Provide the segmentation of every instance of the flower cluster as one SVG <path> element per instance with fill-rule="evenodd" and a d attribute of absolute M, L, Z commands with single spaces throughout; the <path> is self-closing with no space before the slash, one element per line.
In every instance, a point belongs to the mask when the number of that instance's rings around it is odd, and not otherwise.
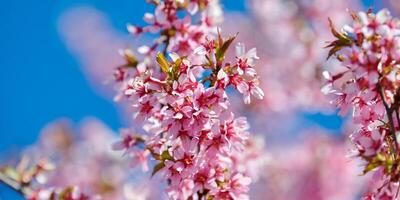
<path fill-rule="evenodd" d="M 129 25 L 128 30 L 135 35 L 144 32 L 157 32 L 161 35 L 152 46 L 143 46 L 138 48 L 138 52 L 145 55 L 143 61 L 139 61 L 131 50 L 120 51 L 128 63 L 116 69 L 115 78 L 120 92 L 118 99 L 123 98 L 129 102 L 135 118 L 143 122 L 145 131 L 150 134 L 146 137 L 134 134 L 127 130 L 122 131 L 122 140 L 114 145 L 114 149 L 124 150 L 137 163 L 141 163 L 144 170 L 147 170 L 147 157 L 151 156 L 156 162 L 152 174 L 161 173 L 168 184 L 166 191 L 170 199 L 246 199 L 251 178 L 243 170 L 238 168 L 233 156 L 242 152 L 249 136 L 247 120 L 243 117 L 237 117 L 229 110 L 230 102 L 226 91 L 229 86 L 235 88 L 243 95 L 244 103 L 250 103 L 251 95 L 261 100 L 264 95 L 258 84 L 258 76 L 254 69 L 254 61 L 258 59 L 255 48 L 245 52 L 244 45 L 237 43 L 236 48 L 236 58 L 228 62 L 225 55 L 237 35 L 223 38 L 214 25 L 221 13 L 217 6 L 217 2 L 210 0 L 193 0 L 187 1 L 166 0 L 164 1 L 149 1 L 156 5 L 155 14 L 145 14 L 145 19 L 150 25 L 143 27 Z M 191 22 L 200 16 L 200 23 Z M 156 53 L 160 46 L 164 47 L 161 52 Z"/>
<path fill-rule="evenodd" d="M 5 166 L 0 169 L 0 182 L 10 187 L 23 196 L 29 200 L 57 200 L 55 199 L 64 200 L 94 200 L 99 198 L 94 196 L 92 197 L 80 192 L 79 188 L 75 187 L 58 188 L 50 187 L 45 186 L 45 173 L 54 168 L 54 167 L 51 163 L 44 159 L 39 160 L 36 164 L 32 165 L 28 157 L 23 157 L 15 168 L 10 166 Z"/>
<path fill-rule="evenodd" d="M 128 199 L 126 200 L 139 199 L 131 195 L 137 196 L 137 192 L 133 186 L 138 185 L 137 181 L 143 181 L 143 186 L 147 182 L 125 172 L 129 169 L 129 163 L 121 159 L 121 154 L 112 150 L 109 147 L 117 138 L 115 133 L 98 120 L 92 119 L 86 119 L 78 126 L 73 126 L 65 120 L 60 120 L 46 126 L 43 130 L 39 142 L 28 149 L 26 154 L 33 158 L 38 157 L 45 157 L 51 159 L 56 167 L 51 171 L 46 174 L 46 185 L 57 188 L 64 188 L 68 186 L 75 186 L 87 194 L 95 194 L 101 196 L 102 200 L 113 199 Z M 140 194 L 144 195 L 147 193 L 144 189 Z M 147 194 L 146 198 L 154 197 Z M 156 183 L 153 187 L 157 187 Z"/>
<path fill-rule="evenodd" d="M 195 48 L 204 41 L 207 35 L 211 34 L 215 34 L 216 30 L 215 24 L 221 22 L 222 18 L 222 11 L 217 0 L 165 0 L 163 1 L 155 0 L 148 1 L 156 6 L 154 13 L 146 13 L 143 18 L 149 25 L 142 27 L 129 24 L 127 26 L 128 31 L 135 36 L 145 33 L 160 33 L 152 45 L 143 45 L 138 48 L 138 53 L 146 55 L 152 55 L 159 45 L 166 44 L 167 47 L 164 49 L 164 53 L 169 52 L 174 52 L 181 55 L 186 55 L 190 56 Z M 183 13 L 184 17 L 178 17 Z"/>
<path fill-rule="evenodd" d="M 257 70 L 264 81 L 262 82 L 261 87 L 264 91 L 268 91 L 262 103 L 252 105 L 255 112 L 270 112 L 270 111 L 283 113 L 288 111 L 309 109 L 316 110 L 329 110 L 329 104 L 324 95 L 319 91 L 322 83 L 321 68 L 329 67 L 330 68 L 337 66 L 337 62 L 332 62 L 326 63 L 326 50 L 323 49 L 324 43 L 329 39 L 330 33 L 326 28 L 327 26 L 326 20 L 329 16 L 334 17 L 340 22 L 348 22 L 352 19 L 346 15 L 346 8 L 357 7 L 357 1 L 352 1 L 342 0 L 336 1 L 314 0 L 248 0 L 252 17 L 239 16 L 235 15 L 226 20 L 226 28 L 231 29 L 236 29 L 240 26 L 240 39 L 249 44 L 257 46 L 257 50 L 263 55 L 259 62 Z"/>
<path fill-rule="evenodd" d="M 23 151 L 24 156 L 16 167 L 5 167 L 0 170 L 0 181 L 4 182 L 31 200 L 48 200 L 52 199 L 69 200 L 79 200 L 100 199 L 104 200 L 119 199 L 133 200 L 156 199 L 161 199 L 160 192 L 151 194 L 149 190 L 158 191 L 160 186 L 157 179 L 150 181 L 141 177 L 137 174 L 138 170 L 128 174 L 125 172 L 130 169 L 129 163 L 125 160 L 121 160 L 121 152 L 116 152 L 109 148 L 113 141 L 117 140 L 116 134 L 99 121 L 94 119 L 87 119 L 80 124 L 80 126 L 73 127 L 65 120 L 59 120 L 49 124 L 42 130 L 40 140 Z M 31 162 L 36 160 L 40 161 L 36 164 Z"/>
<path fill-rule="evenodd" d="M 365 199 L 392 199 L 397 196 L 400 171 L 399 165 L 400 161 L 397 140 L 400 121 L 399 110 L 400 96 L 399 77 L 400 61 L 400 23 L 398 19 L 392 17 L 388 10 L 384 9 L 375 14 L 370 11 L 352 14 L 354 24 L 344 26 L 340 33 L 332 26 L 331 30 L 336 39 L 327 46 L 331 48 L 328 56 L 335 56 L 342 64 L 342 70 L 333 73 L 323 72 L 328 83 L 322 90 L 334 96 L 334 102 L 340 110 L 340 114 L 346 114 L 351 108 L 353 120 L 358 126 L 350 137 L 356 148 L 356 154 L 366 162 L 364 173 L 375 170 L 375 182 L 382 183 Z"/>
<path fill-rule="evenodd" d="M 99 197 L 93 198 L 90 197 L 80 191 L 79 188 L 75 187 L 68 187 L 66 188 L 51 188 L 41 189 L 37 191 L 36 191 L 28 197 L 26 198 L 29 200 L 59 200 L 57 199 L 64 200 L 93 200 L 100 199 Z"/>
<path fill-rule="evenodd" d="M 252 197 L 255 199 L 276 200 L 299 199 L 327 200 L 340 199 L 356 199 L 362 190 L 362 185 L 358 179 L 357 175 L 359 174 L 358 168 L 344 156 L 348 147 L 344 138 L 337 138 L 328 136 L 326 132 L 319 130 L 312 130 L 314 131 L 304 133 L 306 137 L 300 138 L 296 138 L 294 144 L 285 144 L 278 147 L 270 147 L 267 154 L 268 158 L 263 169 L 264 173 L 260 174 L 260 180 L 253 190 Z"/>

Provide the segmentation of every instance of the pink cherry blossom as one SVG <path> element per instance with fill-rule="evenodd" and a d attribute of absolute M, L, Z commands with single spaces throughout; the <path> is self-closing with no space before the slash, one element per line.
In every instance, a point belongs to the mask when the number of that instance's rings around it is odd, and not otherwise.
<path fill-rule="evenodd" d="M 249 136 L 247 119 L 243 117 L 235 117 L 234 113 L 230 111 L 230 102 L 226 89 L 231 86 L 237 89 L 243 96 L 245 103 L 250 103 L 251 95 L 261 100 L 265 94 L 260 88 L 257 74 L 254 68 L 258 56 L 254 48 L 246 52 L 242 43 L 237 46 L 238 53 L 232 62 L 225 58 L 229 48 L 235 40 L 236 35 L 224 38 L 214 25 L 217 20 L 219 14 L 217 1 L 212 0 L 190 1 L 166 1 L 153 2 L 156 6 L 154 14 L 145 14 L 144 20 L 150 25 L 142 27 L 129 28 L 136 35 L 144 32 L 159 33 L 159 37 L 154 44 L 140 47 L 139 53 L 145 54 L 144 60 L 140 61 L 133 55 L 123 54 L 131 64 L 123 68 L 117 68 L 115 81 L 118 86 L 118 99 L 128 101 L 131 106 L 134 118 L 143 122 L 149 137 L 142 137 L 136 134 L 128 134 L 121 132 L 122 140 L 114 144 L 115 149 L 124 150 L 133 159 L 133 163 L 140 163 L 147 167 L 145 156 L 150 155 L 155 161 L 152 174 L 160 174 L 167 183 L 166 192 L 170 199 L 206 199 L 210 198 L 219 199 L 247 199 L 251 179 L 248 175 L 246 165 L 240 164 L 240 159 L 235 158 L 234 154 L 239 154 L 244 151 Z M 200 16 L 200 23 L 193 23 L 196 15 Z M 177 16 L 180 11 L 184 12 L 185 16 Z M 141 142 L 135 142 L 139 137 Z M 138 61 L 134 64 L 131 60 Z"/>
<path fill-rule="evenodd" d="M 350 137 L 360 158 L 365 162 L 364 174 L 375 171 L 378 187 L 373 188 L 365 199 L 398 199 L 398 179 L 399 171 L 397 165 L 399 161 L 398 141 L 399 117 L 399 87 L 398 70 L 400 58 L 400 26 L 399 19 L 392 17 L 387 9 L 383 9 L 375 14 L 370 11 L 366 12 L 352 13 L 354 23 L 343 27 L 342 31 L 337 31 L 331 23 L 331 30 L 336 39 L 327 46 L 331 48 L 328 56 L 335 56 L 342 64 L 342 69 L 338 72 L 329 73 L 325 71 L 327 82 L 324 91 L 335 97 L 333 101 L 341 111 L 345 115 L 351 108 L 353 121 L 357 126 Z"/>

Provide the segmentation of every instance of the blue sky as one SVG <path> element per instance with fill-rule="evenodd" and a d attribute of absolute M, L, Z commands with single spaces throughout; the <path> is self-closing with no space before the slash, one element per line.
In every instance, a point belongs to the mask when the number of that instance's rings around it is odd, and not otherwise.
<path fill-rule="evenodd" d="M 109 18 L 114 28 L 123 32 L 127 22 L 140 22 L 143 14 L 148 7 L 144 6 L 144 0 L 120 0 L 116 1 L 106 0 L 71 0 L 67 1 L 47 0 L 36 1 L 30 0 L 4 1 L 0 9 L 0 36 L 2 40 L 0 46 L 0 65 L 1 69 L 0 76 L 0 153 L 10 153 L 17 148 L 34 142 L 41 128 L 47 123 L 61 117 L 69 118 L 77 122 L 87 116 L 96 116 L 116 130 L 121 124 L 117 109 L 111 101 L 96 94 L 90 87 L 82 72 L 78 61 L 65 47 L 57 32 L 57 20 L 63 11 L 78 5 L 89 5 L 105 13 Z M 227 10 L 245 11 L 244 0 L 223 0 L 223 4 Z M 4 187 L 0 185 L 0 199 L 15 199 Z M 311 116 L 310 119 L 318 121 L 324 121 L 323 116 Z M 366 5 L 373 5 L 373 1 L 365 1 Z"/>
<path fill-rule="evenodd" d="M 57 32 L 57 19 L 63 11 L 75 6 L 86 5 L 92 6 L 105 13 L 111 21 L 114 28 L 123 32 L 127 22 L 140 22 L 146 7 L 144 1 L 130 0 L 111 1 L 107 0 L 80 0 L 64 1 L 44 0 L 39 3 L 35 1 L 25 1 L 17 0 L 8 2 L 0 8 L 0 35 L 3 40 L 0 46 L 0 65 L 2 69 L 0 76 L 0 128 L 2 136 L 0 142 L 0 152 L 22 145 L 32 143 L 40 129 L 48 122 L 61 117 L 67 117 L 77 122 L 86 116 L 95 116 L 108 123 L 111 127 L 116 128 L 120 126 L 118 114 L 112 102 L 97 95 L 89 86 L 87 81 L 81 71 L 79 63 L 75 57 L 66 49 Z M 244 10 L 244 1 L 235 1 L 235 4 L 227 3 L 225 7 L 231 10 Z"/>
<path fill-rule="evenodd" d="M 147 8 L 144 0 L 121 0 L 117 1 L 103 0 L 72 0 L 66 1 L 44 0 L 40 1 L 26 0 L 15 0 L 11 1 L 4 1 L 0 9 L 0 37 L 3 38 L 0 47 L 0 65 L 1 69 L 0 78 L 0 155 L 6 157 L 16 150 L 35 141 L 41 128 L 46 124 L 61 117 L 70 119 L 77 122 L 88 116 L 95 116 L 105 122 L 110 126 L 115 129 L 121 126 L 120 118 L 114 105 L 110 100 L 96 94 L 90 87 L 82 72 L 78 61 L 65 47 L 57 32 L 57 19 L 64 11 L 72 7 L 85 5 L 93 7 L 105 13 L 115 29 L 125 32 L 125 26 L 127 22 L 137 23 L 141 21 L 144 12 Z M 0 199 L 19 199 L 16 195 L 0 184 Z M 244 1 L 240 0 L 233 3 L 227 3 L 226 8 L 230 10 L 244 10 Z"/>

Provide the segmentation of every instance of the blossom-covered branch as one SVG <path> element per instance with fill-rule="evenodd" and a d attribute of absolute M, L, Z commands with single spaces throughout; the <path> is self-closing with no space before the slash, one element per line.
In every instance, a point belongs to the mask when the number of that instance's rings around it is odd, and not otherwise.
<path fill-rule="evenodd" d="M 398 147 L 398 132 L 400 128 L 399 112 L 400 96 L 399 82 L 400 54 L 400 23 L 398 19 L 391 16 L 388 10 L 384 9 L 375 14 L 371 11 L 352 14 L 354 23 L 343 27 L 342 31 L 336 31 L 331 22 L 331 30 L 336 39 L 327 46 L 330 47 L 329 57 L 334 56 L 342 63 L 342 70 L 333 74 L 324 71 L 328 83 L 322 90 L 335 96 L 334 102 L 340 110 L 340 114 L 346 114 L 349 109 L 353 110 L 353 120 L 358 126 L 351 136 L 356 151 L 356 155 L 366 162 L 364 173 L 375 171 L 375 180 L 377 187 L 370 193 L 366 195 L 365 199 L 392 199 L 397 198 L 399 189 L 400 161 Z"/>
<path fill-rule="evenodd" d="M 43 174 L 47 171 L 53 169 L 53 167 L 50 163 L 45 160 L 40 160 L 35 166 L 30 166 L 28 158 L 24 157 L 19 163 L 16 168 L 10 166 L 6 166 L 0 169 L 0 183 L 4 184 L 15 191 L 20 194 L 24 197 L 29 200 L 86 200 L 95 199 L 97 198 L 92 198 L 80 192 L 78 188 L 76 187 L 57 188 L 53 187 L 43 187 L 44 176 Z"/>

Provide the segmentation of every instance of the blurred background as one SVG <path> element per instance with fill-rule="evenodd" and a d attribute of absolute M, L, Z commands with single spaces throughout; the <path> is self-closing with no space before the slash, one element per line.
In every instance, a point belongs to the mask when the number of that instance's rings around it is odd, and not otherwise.
<path fill-rule="evenodd" d="M 112 94 L 106 84 L 108 71 L 120 61 L 117 50 L 137 42 L 129 39 L 126 29 L 126 23 L 141 24 L 143 13 L 152 9 L 144 0 L 121 0 L 117 1 L 103 0 L 74 0 L 64 1 L 44 0 L 39 2 L 26 0 L 17 0 L 13 1 L 4 1 L 0 9 L 0 37 L 3 38 L 0 44 L 0 65 L 2 69 L 0 76 L 0 161 L 8 158 L 20 149 L 36 141 L 43 127 L 48 123 L 60 118 L 67 118 L 74 122 L 78 123 L 89 116 L 96 117 L 114 130 L 127 124 L 126 118 L 112 100 Z M 301 118 L 292 129 L 302 128 L 316 124 L 325 128 L 334 133 L 338 132 L 342 127 L 343 120 L 331 113 L 310 112 L 312 113 L 302 113 Z M 233 18 L 225 17 L 228 21 L 240 15 L 249 15 L 249 7 L 245 0 L 222 0 L 222 5 L 226 14 L 230 14 Z M 377 0 L 364 0 L 361 3 L 364 8 L 372 7 L 375 11 L 387 5 L 385 1 Z M 18 199 L 13 193 L 0 185 L 0 199 Z M 105 71 L 97 69 L 103 67 Z"/>

